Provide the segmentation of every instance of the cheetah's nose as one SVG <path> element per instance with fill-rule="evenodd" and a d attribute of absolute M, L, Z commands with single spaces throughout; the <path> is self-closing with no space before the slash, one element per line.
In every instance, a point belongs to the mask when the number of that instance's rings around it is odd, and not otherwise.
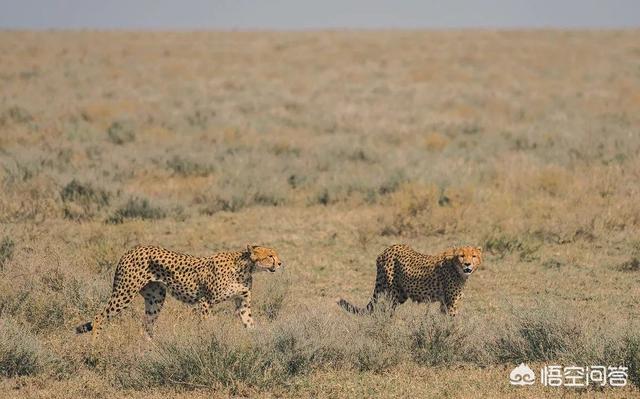
<path fill-rule="evenodd" d="M 465 262 L 464 265 L 468 267 L 472 265 L 471 264 L 470 262 Z"/>

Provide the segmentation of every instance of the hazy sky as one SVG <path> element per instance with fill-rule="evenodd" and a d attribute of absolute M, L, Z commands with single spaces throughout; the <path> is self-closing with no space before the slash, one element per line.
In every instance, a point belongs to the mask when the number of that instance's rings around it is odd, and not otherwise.
<path fill-rule="evenodd" d="M 593 28 L 640 27 L 640 0 L 414 0 L 410 1 L 352 0 L 318 0 L 314 1 L 278 0 L 98 0 L 0 0 L 0 28 L 89 28 L 166 29 L 301 29 L 328 28 L 433 28 L 492 27 L 503 28 L 524 27 Z"/>

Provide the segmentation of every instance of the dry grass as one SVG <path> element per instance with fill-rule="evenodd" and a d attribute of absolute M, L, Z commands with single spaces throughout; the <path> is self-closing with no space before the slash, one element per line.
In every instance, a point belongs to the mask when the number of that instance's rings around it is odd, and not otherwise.
<path fill-rule="evenodd" d="M 12 397 L 202 397 L 237 395 L 256 397 L 488 396 L 555 397 L 559 391 L 540 387 L 516 389 L 508 384 L 508 373 L 515 364 L 629 365 L 631 385 L 625 389 L 562 391 L 568 395 L 633 397 L 640 387 L 639 291 L 640 175 L 640 82 L 638 32 L 448 32 L 194 33 L 0 32 L 2 98 L 0 107 L 0 393 Z M 243 331 L 227 305 L 201 326 L 182 305 L 171 300 L 159 319 L 158 340 L 147 344 L 140 333 L 141 301 L 106 328 L 106 338 L 93 347 L 72 328 L 95 313 L 108 298 L 114 264 L 127 248 L 143 242 L 201 255 L 250 243 L 275 246 L 288 266 L 285 274 L 257 277 L 255 284 L 256 332 Z M 386 245 L 402 241 L 428 253 L 461 243 L 483 244 L 487 253 L 483 267 L 470 281 L 460 318 L 448 320 L 426 305 L 404 305 L 393 318 L 383 311 L 362 319 L 343 314 L 333 300 L 340 296 L 365 304 L 373 284 L 375 257 Z"/>

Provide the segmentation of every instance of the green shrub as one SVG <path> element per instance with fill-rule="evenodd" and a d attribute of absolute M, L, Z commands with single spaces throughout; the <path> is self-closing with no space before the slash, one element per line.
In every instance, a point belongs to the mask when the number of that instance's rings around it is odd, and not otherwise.
<path fill-rule="evenodd" d="M 118 208 L 112 216 L 107 219 L 107 223 L 117 224 L 122 222 L 126 219 L 161 219 L 166 217 L 166 212 L 161 208 L 152 206 L 148 200 L 135 197 L 129 199 L 122 207 Z"/>

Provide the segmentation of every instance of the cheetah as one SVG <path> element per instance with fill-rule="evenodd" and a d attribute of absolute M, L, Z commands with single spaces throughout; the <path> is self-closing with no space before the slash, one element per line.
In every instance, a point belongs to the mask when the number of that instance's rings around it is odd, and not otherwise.
<path fill-rule="evenodd" d="M 167 292 L 179 300 L 190 305 L 197 305 L 196 309 L 202 318 L 206 320 L 212 305 L 234 298 L 236 311 L 245 327 L 250 328 L 254 327 L 250 306 L 251 298 L 252 273 L 262 271 L 274 272 L 283 265 L 275 250 L 265 247 L 248 245 L 245 251 L 231 252 L 220 252 L 208 257 L 197 257 L 172 251 L 156 246 L 138 246 L 123 255 L 116 268 L 111 296 L 106 308 L 91 321 L 75 328 L 78 334 L 93 331 L 94 338 L 99 335 L 104 320 L 112 318 L 127 307 L 137 293 L 141 294 L 145 302 L 144 328 L 148 338 L 153 337 L 153 326 L 163 306 Z"/>
<path fill-rule="evenodd" d="M 365 309 L 361 309 L 342 299 L 338 300 L 339 305 L 349 312 L 361 315 L 371 313 L 381 295 L 385 295 L 389 297 L 392 309 L 403 303 L 409 298 L 416 302 L 440 302 L 440 309 L 442 313 L 454 316 L 458 313 L 460 302 L 463 296 L 462 290 L 469 276 L 478 268 L 482 261 L 482 248 L 468 246 L 448 249 L 438 255 L 428 255 L 420 253 L 405 245 L 394 245 L 385 249 L 377 258 L 377 275 L 374 290 L 371 298 Z"/>

